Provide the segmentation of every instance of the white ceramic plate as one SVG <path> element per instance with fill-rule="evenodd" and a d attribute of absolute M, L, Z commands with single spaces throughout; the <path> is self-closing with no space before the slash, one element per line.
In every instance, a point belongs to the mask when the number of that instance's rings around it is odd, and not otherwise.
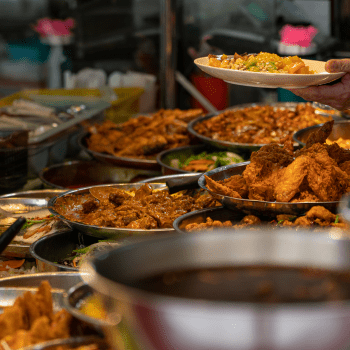
<path fill-rule="evenodd" d="M 245 71 L 222 68 L 212 67 L 208 65 L 209 61 L 209 57 L 201 57 L 203 58 L 198 58 L 193 62 L 203 71 L 212 76 L 223 80 L 228 83 L 246 86 L 268 88 L 304 88 L 310 86 L 326 84 L 335 80 L 345 75 L 345 72 L 335 73 L 329 73 L 325 71 L 325 62 L 321 61 L 303 59 L 304 63 L 317 73 L 313 74 L 299 74 L 277 73 L 269 73 Z"/>

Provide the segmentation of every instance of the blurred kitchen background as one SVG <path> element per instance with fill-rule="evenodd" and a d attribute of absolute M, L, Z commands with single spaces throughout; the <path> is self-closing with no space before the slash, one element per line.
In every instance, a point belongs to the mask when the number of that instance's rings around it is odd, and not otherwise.
<path fill-rule="evenodd" d="M 287 24 L 298 26 L 314 26 L 319 31 L 313 40 L 313 48 L 302 57 L 320 60 L 350 57 L 350 0 L 345 0 L 173 0 L 0 0 L 0 98 L 24 89 L 51 88 L 73 88 L 71 77 L 87 68 L 103 73 L 107 79 L 113 76 L 114 81 L 127 72 L 138 72 L 154 77 L 154 103 L 148 108 L 173 107 L 186 108 L 198 106 L 198 101 L 194 99 L 183 81 L 188 82 L 203 94 L 219 110 L 235 104 L 294 99 L 274 89 L 259 89 L 228 84 L 203 75 L 193 64 L 194 57 L 223 52 L 227 54 L 264 51 L 279 53 L 280 29 Z M 73 18 L 75 24 L 72 40 L 55 46 L 42 39 L 34 29 L 35 23 L 42 18 L 61 19 Z"/>

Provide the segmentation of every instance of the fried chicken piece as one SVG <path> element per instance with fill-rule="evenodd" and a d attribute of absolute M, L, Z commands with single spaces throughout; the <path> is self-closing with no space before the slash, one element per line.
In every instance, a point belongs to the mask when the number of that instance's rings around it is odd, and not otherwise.
<path fill-rule="evenodd" d="M 241 224 L 252 225 L 257 225 L 261 223 L 260 217 L 259 219 L 257 216 L 253 215 L 247 215 L 241 220 Z"/>
<path fill-rule="evenodd" d="M 325 143 L 330 134 L 331 134 L 334 123 L 334 120 L 330 120 L 323 124 L 323 126 L 316 131 L 310 134 L 306 142 L 306 143 L 305 147 L 308 148 L 312 146 L 313 144 L 318 143 L 322 144 Z"/>
<path fill-rule="evenodd" d="M 321 219 L 320 220 L 328 225 L 336 220 L 336 215 L 329 211 L 329 210 L 322 206 L 313 206 L 305 215 L 309 220 L 314 221 L 317 219 Z"/>
<path fill-rule="evenodd" d="M 307 174 L 307 170 L 310 164 L 310 158 L 306 156 L 302 156 L 294 160 L 285 170 L 279 180 L 276 184 L 275 189 L 275 197 L 278 202 L 289 202 L 299 191 L 299 189 L 304 179 Z"/>
<path fill-rule="evenodd" d="M 318 198 L 322 201 L 337 201 L 348 189 L 350 185 L 350 179 L 348 175 L 338 167 L 336 162 L 331 158 L 329 156 L 322 153 L 315 153 L 310 163 L 310 167 L 307 175 L 309 186 Z"/>
<path fill-rule="evenodd" d="M 350 161 L 350 150 L 340 147 L 337 143 L 334 143 L 330 145 L 325 145 L 325 146 L 330 157 L 336 161 L 338 165 L 340 165 L 348 161 Z"/>
<path fill-rule="evenodd" d="M 226 186 L 221 184 L 218 182 L 213 180 L 209 177 L 205 175 L 204 175 L 206 180 L 206 184 L 209 190 L 210 190 L 217 193 L 222 195 L 231 197 L 236 198 L 242 198 L 239 193 Z"/>
<path fill-rule="evenodd" d="M 241 198 L 245 198 L 248 194 L 248 186 L 246 182 L 246 181 L 242 175 L 234 175 L 229 178 L 223 180 L 222 184 L 228 187 L 234 191 L 238 192 L 241 197 Z"/>
<path fill-rule="evenodd" d="M 306 191 L 302 191 L 292 198 L 291 203 L 306 202 L 317 202 L 321 200 L 313 193 L 307 190 Z"/>
<path fill-rule="evenodd" d="M 286 169 L 284 168 L 280 169 L 278 168 L 271 172 L 271 174 L 263 179 L 262 181 L 258 181 L 254 183 L 249 186 L 249 192 L 248 197 L 249 199 L 267 201 L 276 201 L 275 190 L 276 185 L 280 180 L 283 175 Z"/>
<path fill-rule="evenodd" d="M 341 170 L 345 172 L 346 174 L 350 176 L 350 160 L 348 161 L 346 161 L 339 166 Z"/>
<path fill-rule="evenodd" d="M 300 216 L 302 217 L 298 217 L 295 221 L 294 224 L 297 226 L 311 226 L 312 224 L 308 219 L 306 216 Z"/>

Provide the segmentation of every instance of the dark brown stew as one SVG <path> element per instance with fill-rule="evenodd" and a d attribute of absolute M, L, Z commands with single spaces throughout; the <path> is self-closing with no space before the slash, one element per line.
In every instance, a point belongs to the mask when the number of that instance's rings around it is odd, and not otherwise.
<path fill-rule="evenodd" d="M 304 268 L 296 268 L 268 266 L 245 266 L 241 267 L 229 267 L 187 270 L 162 273 L 133 283 L 130 286 L 146 291 L 174 297 L 198 299 L 203 299 L 213 301 L 267 303 L 297 303 L 314 302 L 337 301 L 350 299 L 350 272 L 337 272 L 318 269 Z"/>

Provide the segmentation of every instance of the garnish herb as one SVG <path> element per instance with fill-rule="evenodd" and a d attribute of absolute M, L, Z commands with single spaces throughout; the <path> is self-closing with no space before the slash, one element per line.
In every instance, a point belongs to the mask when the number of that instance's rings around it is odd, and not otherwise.
<path fill-rule="evenodd" d="M 335 222 L 333 223 L 339 223 L 339 215 L 336 215 Z"/>

